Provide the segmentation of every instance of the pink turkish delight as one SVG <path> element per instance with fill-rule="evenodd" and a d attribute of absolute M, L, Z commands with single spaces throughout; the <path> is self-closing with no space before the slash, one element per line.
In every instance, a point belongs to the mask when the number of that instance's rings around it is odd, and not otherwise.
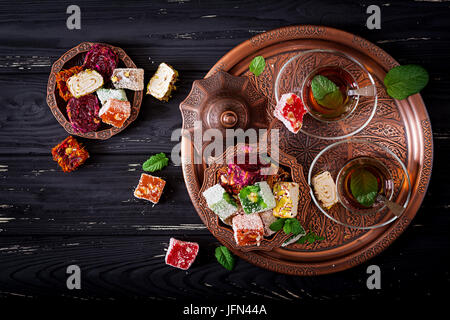
<path fill-rule="evenodd" d="M 170 238 L 170 242 L 169 247 L 166 254 L 165 259 L 166 264 L 167 264 L 180 269 L 185 270 L 189 269 L 195 259 L 197 255 L 199 250 L 199 246 L 197 243 L 178 240 L 174 238 Z"/>
<path fill-rule="evenodd" d="M 96 96 L 92 94 L 87 95 L 76 98 L 74 97 L 70 99 L 66 109 L 71 124 L 74 130 L 79 133 L 85 133 L 95 131 L 99 128 L 101 124 L 101 120 L 99 117 L 99 109 L 100 109 L 98 100 Z"/>
<path fill-rule="evenodd" d="M 91 48 L 86 54 L 83 66 L 86 69 L 92 69 L 98 71 L 103 77 L 105 81 L 108 81 L 113 73 L 114 69 L 117 67 L 119 59 L 117 55 L 114 50 L 107 46 L 100 44 L 94 44 Z"/>

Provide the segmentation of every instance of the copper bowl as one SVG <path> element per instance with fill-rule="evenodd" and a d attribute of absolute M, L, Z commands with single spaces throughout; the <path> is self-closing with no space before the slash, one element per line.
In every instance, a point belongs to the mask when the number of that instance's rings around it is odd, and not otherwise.
<path fill-rule="evenodd" d="M 83 133 L 75 132 L 68 119 L 66 110 L 67 102 L 59 96 L 58 89 L 56 85 L 56 75 L 59 71 L 73 67 L 82 65 L 87 51 L 97 43 L 89 42 L 82 42 L 62 55 L 53 65 L 50 73 L 47 88 L 47 103 L 55 117 L 61 125 L 69 134 L 91 139 L 99 139 L 104 140 L 109 138 L 125 129 L 131 122 L 135 120 L 139 112 L 143 96 L 143 90 L 139 91 L 134 91 L 126 90 L 127 97 L 131 105 L 131 115 L 120 129 L 103 123 L 97 131 L 93 132 Z M 117 67 L 136 68 L 135 64 L 123 49 L 102 43 L 115 51 L 119 58 L 119 63 Z"/>
<path fill-rule="evenodd" d="M 229 147 L 221 156 L 209 159 L 209 167 L 205 170 L 203 184 L 197 196 L 199 205 L 201 212 L 200 216 L 207 227 L 219 241 L 231 248 L 245 252 L 257 250 L 264 251 L 269 251 L 281 247 L 284 242 L 288 240 L 291 236 L 279 231 L 269 237 L 264 237 L 259 246 L 240 246 L 235 243 L 232 227 L 222 222 L 214 212 L 207 207 L 206 201 L 202 194 L 207 189 L 218 183 L 217 173 L 221 169 L 227 166 L 228 162 L 246 145 L 239 143 L 234 146 Z M 290 180 L 299 184 L 299 195 L 298 212 L 297 217 L 303 217 L 305 212 L 308 208 L 310 201 L 310 188 L 306 181 L 303 172 L 303 167 L 298 163 L 296 159 L 280 151 L 279 154 L 278 164 L 286 169 L 290 174 Z M 259 154 L 259 146 L 250 146 Z M 303 226 L 305 221 L 300 221 Z"/>

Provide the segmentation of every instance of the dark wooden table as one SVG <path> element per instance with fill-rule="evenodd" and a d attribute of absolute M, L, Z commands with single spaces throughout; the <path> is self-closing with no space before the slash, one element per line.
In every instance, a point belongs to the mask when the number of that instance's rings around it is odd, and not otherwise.
<path fill-rule="evenodd" d="M 166 1 L 76 1 L 81 9 L 81 30 L 68 30 L 66 9 L 73 2 L 61 1 L 0 2 L 0 297 L 26 301 L 38 297 L 58 297 L 69 301 L 83 299 L 102 300 L 135 298 L 147 301 L 179 299 L 178 309 L 187 301 L 239 303 L 257 301 L 273 305 L 290 301 L 306 304 L 322 301 L 344 301 L 435 299 L 449 286 L 449 252 L 450 200 L 448 192 L 450 153 L 450 75 L 449 51 L 450 47 L 450 3 L 446 1 L 269 1 L 231 1 L 170 0 Z M 172 130 L 182 127 L 178 105 L 189 93 L 193 80 L 202 78 L 221 56 L 238 44 L 256 34 L 282 26 L 296 24 L 319 24 L 345 30 L 366 38 L 384 49 L 402 64 L 415 63 L 423 65 L 430 73 L 430 83 L 422 92 L 432 123 L 435 148 L 432 180 L 422 207 L 407 231 L 383 253 L 364 264 L 343 272 L 317 277 L 296 277 L 273 273 L 239 260 L 234 271 L 228 272 L 215 261 L 214 250 L 218 243 L 201 222 L 189 199 L 180 167 L 170 165 L 160 173 L 168 181 L 161 203 L 155 206 L 134 198 L 132 192 L 141 173 L 140 165 L 153 153 L 169 152 L 178 141 L 171 141 Z M 161 61 L 173 65 L 180 73 L 179 88 L 167 104 L 145 95 L 138 119 L 123 132 L 106 141 L 83 140 L 92 157 L 75 173 L 64 174 L 51 158 L 50 149 L 67 136 L 48 108 L 45 97 L 48 75 L 52 64 L 63 52 L 83 41 L 101 41 L 122 47 L 138 65 L 146 71 L 146 83 Z M 200 243 L 201 252 L 194 266 L 187 273 L 164 265 L 165 249 L 171 236 Z M 68 290 L 66 286 L 66 267 L 72 264 L 79 265 L 82 271 L 82 290 Z M 375 3 L 381 7 L 381 30 L 369 30 L 366 26 L 366 7 Z M 366 287 L 367 267 L 373 263 L 381 267 L 382 290 L 370 290 Z"/>

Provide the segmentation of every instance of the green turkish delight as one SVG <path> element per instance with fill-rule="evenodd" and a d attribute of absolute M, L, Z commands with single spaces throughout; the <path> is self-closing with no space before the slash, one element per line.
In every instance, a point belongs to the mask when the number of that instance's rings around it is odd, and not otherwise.
<path fill-rule="evenodd" d="M 239 195 L 239 199 L 241 203 L 244 212 L 248 214 L 261 212 L 273 209 L 276 205 L 275 199 L 271 190 L 267 182 L 263 181 L 262 182 L 258 182 L 253 185 L 245 187 L 240 191 Z"/>
<path fill-rule="evenodd" d="M 203 195 L 205 198 L 208 206 L 214 213 L 218 215 L 220 219 L 224 222 L 235 213 L 237 212 L 237 205 L 233 198 L 230 196 L 220 184 L 216 184 L 203 192 Z"/>

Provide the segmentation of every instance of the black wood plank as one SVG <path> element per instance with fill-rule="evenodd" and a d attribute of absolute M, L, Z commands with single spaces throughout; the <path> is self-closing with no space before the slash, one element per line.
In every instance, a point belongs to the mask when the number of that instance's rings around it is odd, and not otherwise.
<path fill-rule="evenodd" d="M 228 272 L 215 261 L 214 250 L 219 244 L 210 236 L 190 236 L 179 238 L 200 243 L 199 255 L 189 271 L 183 271 L 164 265 L 164 249 L 168 247 L 169 236 L 135 237 L 4 237 L 0 238 L 0 297 L 15 295 L 30 297 L 46 295 L 74 298 L 103 299 L 133 297 L 161 300 L 195 300 L 210 303 L 214 301 L 244 303 L 254 300 L 270 302 L 291 302 L 304 303 L 318 301 L 347 301 L 358 298 L 375 297 L 379 294 L 397 301 L 418 300 L 437 299 L 449 283 L 448 270 L 441 261 L 449 257 L 448 249 L 449 239 L 443 242 L 440 236 L 424 238 L 424 234 L 416 229 L 411 228 L 383 253 L 365 264 L 337 274 L 314 277 L 298 277 L 279 274 L 255 267 L 238 258 L 234 271 Z M 379 265 L 382 271 L 382 290 L 377 293 L 366 289 L 366 268 L 371 264 Z M 66 267 L 73 264 L 81 268 L 81 290 L 68 290 L 66 286 Z M 425 253 L 428 259 L 422 259 Z"/>

